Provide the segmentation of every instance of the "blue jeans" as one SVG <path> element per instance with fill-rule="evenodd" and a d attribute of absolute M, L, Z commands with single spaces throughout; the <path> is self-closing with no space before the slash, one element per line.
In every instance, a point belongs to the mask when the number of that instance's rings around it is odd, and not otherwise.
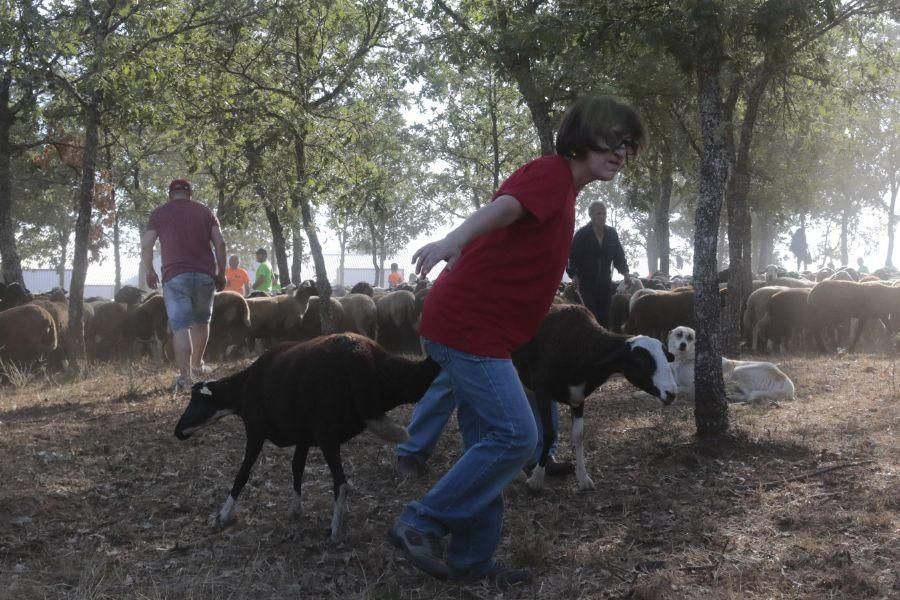
<path fill-rule="evenodd" d="M 185 272 L 174 276 L 163 284 L 163 297 L 168 317 L 169 327 L 173 332 L 188 328 L 192 325 L 210 323 L 215 289 L 215 282 L 208 274 L 196 272 Z"/>
<path fill-rule="evenodd" d="M 421 500 L 410 503 L 400 515 L 400 521 L 420 531 L 452 536 L 447 551 L 448 566 L 455 575 L 478 577 L 491 567 L 493 554 L 500 540 L 503 512 L 502 491 L 517 475 L 533 455 L 538 439 L 534 417 L 512 361 L 468 354 L 425 339 L 425 351 L 442 366 L 441 376 L 432 385 L 437 396 L 455 398 L 465 453 Z"/>
<path fill-rule="evenodd" d="M 426 462 L 431 455 L 448 421 L 457 405 L 450 382 L 450 375 L 446 370 L 442 370 L 421 400 L 415 405 L 410 423 L 407 428 L 410 440 L 397 446 L 397 455 L 402 456 L 411 456 L 421 463 Z M 537 463 L 541 455 L 543 434 L 541 418 L 533 399 L 529 399 L 538 431 L 538 442 L 528 465 Z M 551 413 L 554 429 L 558 434 L 558 404 L 553 402 L 551 408 Z M 556 454 L 558 435 L 550 450 L 550 455 Z"/>

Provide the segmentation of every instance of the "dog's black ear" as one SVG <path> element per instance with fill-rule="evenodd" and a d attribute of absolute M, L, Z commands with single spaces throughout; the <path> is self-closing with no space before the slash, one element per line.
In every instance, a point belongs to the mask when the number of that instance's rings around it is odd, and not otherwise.
<path fill-rule="evenodd" d="M 664 349 L 664 352 L 669 363 L 670 362 L 674 362 L 675 358 L 673 354 L 666 349 Z"/>

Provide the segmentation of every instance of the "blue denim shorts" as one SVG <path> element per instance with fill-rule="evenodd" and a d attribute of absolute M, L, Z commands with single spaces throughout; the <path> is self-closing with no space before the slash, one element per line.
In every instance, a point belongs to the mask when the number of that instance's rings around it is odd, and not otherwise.
<path fill-rule="evenodd" d="M 205 324 L 211 321 L 215 283 L 212 277 L 204 273 L 194 272 L 185 272 L 174 276 L 163 284 L 163 295 L 169 322 L 169 327 L 173 332 L 190 327 L 195 324 Z"/>

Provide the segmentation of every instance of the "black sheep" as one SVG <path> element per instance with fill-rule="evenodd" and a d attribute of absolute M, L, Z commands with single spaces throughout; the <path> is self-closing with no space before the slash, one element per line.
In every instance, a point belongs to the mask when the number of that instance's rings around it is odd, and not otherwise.
<path fill-rule="evenodd" d="M 440 366 L 430 358 L 417 361 L 390 354 L 370 339 L 356 334 L 335 334 L 300 343 L 283 343 L 267 351 L 246 369 L 219 380 L 198 383 L 193 386 L 190 403 L 177 424 L 174 435 L 184 441 L 197 430 L 229 414 L 236 414 L 244 421 L 246 435 L 245 455 L 228 498 L 216 518 L 216 526 L 223 527 L 234 522 L 235 504 L 266 439 L 280 447 L 297 446 L 292 461 L 294 496 L 290 511 L 291 516 L 299 514 L 302 477 L 309 448 L 320 447 L 333 476 L 335 504 L 330 537 L 335 540 L 341 528 L 349 488 L 340 459 L 340 445 L 368 428 L 379 437 L 393 443 L 404 442 L 408 437 L 407 431 L 384 414 L 396 406 L 418 402 L 438 374 Z"/>
<path fill-rule="evenodd" d="M 551 418 L 551 401 L 570 405 L 573 417 L 572 440 L 576 454 L 576 475 L 581 489 L 593 489 L 594 485 L 586 471 L 583 447 L 583 402 L 614 373 L 622 373 L 630 383 L 669 404 L 676 398 L 677 388 L 669 364 L 674 359 L 659 340 L 645 336 L 630 336 L 612 333 L 603 328 L 586 307 L 573 305 L 554 306 L 543 321 L 534 338 L 515 351 L 512 357 L 523 385 L 534 392 L 543 431 L 543 451 L 527 483 L 534 489 L 542 488 L 547 456 L 556 437 Z"/>

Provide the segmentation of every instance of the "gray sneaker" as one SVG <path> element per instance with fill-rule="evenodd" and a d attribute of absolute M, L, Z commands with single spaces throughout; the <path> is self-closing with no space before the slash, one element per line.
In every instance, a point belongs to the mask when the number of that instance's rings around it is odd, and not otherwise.
<path fill-rule="evenodd" d="M 451 575 L 446 563 L 444 557 L 445 552 L 443 540 L 435 534 L 421 532 L 407 525 L 398 519 L 389 531 L 389 538 L 392 544 L 403 552 L 406 557 L 414 566 L 437 579 L 445 580 Z"/>

